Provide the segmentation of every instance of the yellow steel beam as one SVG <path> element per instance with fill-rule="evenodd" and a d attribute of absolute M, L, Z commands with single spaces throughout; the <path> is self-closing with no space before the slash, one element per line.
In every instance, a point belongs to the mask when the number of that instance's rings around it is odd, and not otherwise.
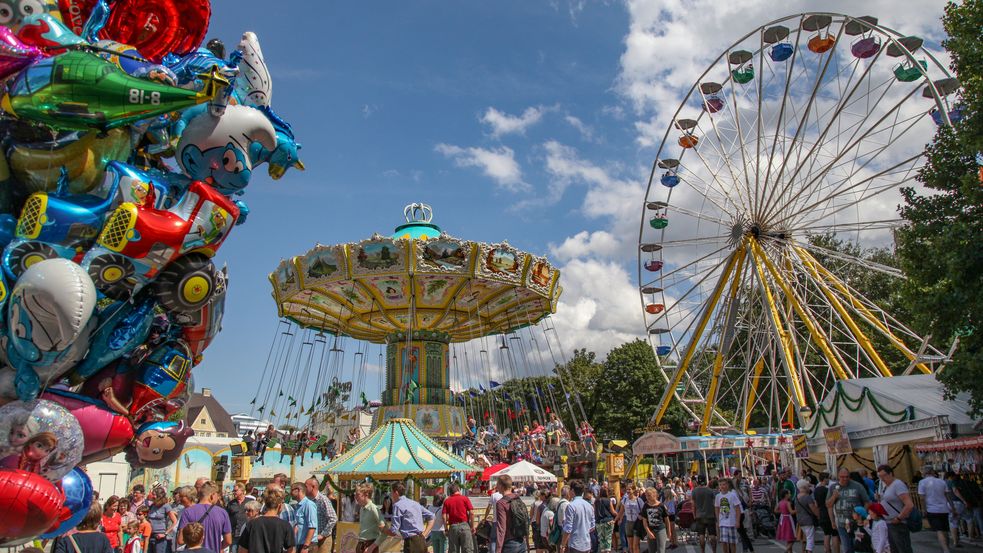
<path fill-rule="evenodd" d="M 870 310 L 854 297 L 847 287 L 833 274 L 821 264 L 806 250 L 802 248 L 802 254 L 812 261 L 819 272 L 842 294 L 849 300 L 851 306 L 870 324 L 876 328 L 888 339 L 890 343 L 911 361 L 917 359 L 917 354 L 908 348 L 905 343 L 892 332 L 890 328 L 877 318 Z M 916 363 L 916 368 L 925 375 L 933 372 L 923 363 Z"/>
<path fill-rule="evenodd" d="M 710 381 L 710 386 L 707 394 L 705 398 L 705 406 L 700 428 L 700 435 L 708 430 L 711 420 L 716 397 L 720 384 L 720 375 L 722 371 L 724 354 L 723 347 L 723 340 L 716 353 Z M 723 320 L 727 321 L 730 317 L 731 312 L 734 308 L 734 302 L 739 289 L 744 267 L 744 262 L 746 257 L 746 253 L 738 259 L 731 283 L 726 313 Z"/>
<path fill-rule="evenodd" d="M 746 249 L 746 244 L 742 241 L 736 250 L 731 254 L 708 302 L 705 309 L 700 318 L 685 353 L 676 370 L 671 381 L 667 386 L 664 392 L 658 409 L 654 417 L 654 424 L 660 424 L 662 418 L 665 414 L 675 393 L 675 389 L 682 379 L 695 352 L 697 344 L 719 300 L 738 259 L 744 256 Z"/>
<path fill-rule="evenodd" d="M 774 281 L 778 284 L 814 340 L 826 358 L 838 379 L 844 380 L 850 378 L 827 336 L 815 322 L 810 314 L 799 301 L 794 291 L 761 248 L 757 241 L 751 243 L 752 252 L 758 256 L 771 274 Z"/>
<path fill-rule="evenodd" d="M 760 248 L 757 244 L 757 240 L 752 238 L 750 242 L 750 249 L 770 313 L 774 327 L 779 336 L 786 367 L 794 398 L 800 408 L 807 405 L 806 400 L 795 362 L 795 358 L 792 352 L 791 340 L 784 326 L 766 277 L 764 263 L 759 252 Z"/>
<path fill-rule="evenodd" d="M 870 340 L 850 315 L 839 300 L 832 292 L 819 274 L 815 266 L 816 262 L 803 248 L 796 245 L 795 249 L 807 270 L 814 280 L 822 293 L 847 326 L 860 346 L 866 353 L 882 376 L 889 377 L 892 373 L 874 347 Z"/>
<path fill-rule="evenodd" d="M 754 366 L 753 373 L 747 399 L 743 427 L 742 432 L 746 433 L 749 427 L 751 414 L 757 395 L 757 390 L 765 365 L 764 355 L 762 355 Z"/>

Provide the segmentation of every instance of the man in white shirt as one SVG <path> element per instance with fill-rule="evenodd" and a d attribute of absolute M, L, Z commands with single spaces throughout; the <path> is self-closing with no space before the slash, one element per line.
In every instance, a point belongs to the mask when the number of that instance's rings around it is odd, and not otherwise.
<path fill-rule="evenodd" d="M 923 469 L 925 476 L 918 484 L 918 493 L 921 497 L 922 503 L 925 507 L 926 514 L 931 530 L 935 531 L 943 553 L 950 553 L 947 534 L 949 529 L 948 519 L 950 511 L 954 511 L 954 507 L 947 496 L 947 486 L 945 482 L 937 477 L 934 467 L 927 466 Z"/>

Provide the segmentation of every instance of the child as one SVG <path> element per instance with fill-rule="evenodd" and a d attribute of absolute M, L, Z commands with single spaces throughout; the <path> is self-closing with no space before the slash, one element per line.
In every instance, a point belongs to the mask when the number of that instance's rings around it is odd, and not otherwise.
<path fill-rule="evenodd" d="M 192 522 L 186 526 L 181 530 L 183 541 L 187 550 L 194 550 L 198 553 L 216 553 L 202 546 L 204 535 L 204 529 L 203 525 L 197 522 Z"/>
<path fill-rule="evenodd" d="M 872 548 L 874 553 L 889 553 L 890 549 L 888 541 L 888 530 L 887 523 L 884 519 L 887 515 L 886 511 L 880 503 L 871 503 L 868 508 L 869 514 Z"/>
<path fill-rule="evenodd" d="M 854 543 L 854 551 L 861 553 L 869 553 L 873 552 L 871 536 L 867 523 L 868 512 L 863 506 L 856 506 L 847 530 L 848 535 L 852 535 Z"/>
<path fill-rule="evenodd" d="M 138 529 L 137 536 L 141 538 L 142 542 L 143 551 L 148 551 L 149 545 L 149 538 L 152 532 L 152 527 L 148 520 L 149 507 L 145 505 L 138 508 L 137 512 L 138 522 L 137 520 Z"/>
<path fill-rule="evenodd" d="M 776 541 L 786 542 L 786 552 L 791 553 L 793 545 L 796 541 L 795 531 L 795 527 L 792 516 L 796 513 L 790 501 L 790 492 L 784 489 L 781 494 L 781 498 L 774 512 L 780 515 L 778 526 L 776 532 Z"/>
<path fill-rule="evenodd" d="M 144 549 L 143 538 L 140 533 L 140 523 L 137 521 L 132 521 L 124 527 L 125 535 L 129 536 L 125 543 L 124 549 L 123 553 L 143 553 Z"/>

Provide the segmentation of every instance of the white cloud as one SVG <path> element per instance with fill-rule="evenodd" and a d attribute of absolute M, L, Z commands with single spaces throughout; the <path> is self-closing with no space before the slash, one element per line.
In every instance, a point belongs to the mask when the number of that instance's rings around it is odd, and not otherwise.
<path fill-rule="evenodd" d="M 575 116 L 569 114 L 565 116 L 565 121 L 579 132 L 585 141 L 592 142 L 595 140 L 594 130 L 580 119 Z"/>
<path fill-rule="evenodd" d="M 572 236 L 568 237 L 559 245 L 549 244 L 549 249 L 552 256 L 561 261 L 566 261 L 589 256 L 607 258 L 618 252 L 619 248 L 619 241 L 610 233 L 603 230 L 591 232 L 584 230 Z"/>
<path fill-rule="evenodd" d="M 537 107 L 529 107 L 520 115 L 511 115 L 498 110 L 493 107 L 488 107 L 485 113 L 481 116 L 480 121 L 490 127 L 492 137 L 498 138 L 505 135 L 515 133 L 524 134 L 526 129 L 539 122 L 547 109 L 541 106 Z"/>
<path fill-rule="evenodd" d="M 530 186 L 522 180 L 522 172 L 518 163 L 515 159 L 513 150 L 505 146 L 489 149 L 474 147 L 463 148 L 455 145 L 440 143 L 435 146 L 435 151 L 453 160 L 458 167 L 473 167 L 481 169 L 484 174 L 494 180 L 497 185 L 511 192 L 517 192 L 529 190 Z"/>

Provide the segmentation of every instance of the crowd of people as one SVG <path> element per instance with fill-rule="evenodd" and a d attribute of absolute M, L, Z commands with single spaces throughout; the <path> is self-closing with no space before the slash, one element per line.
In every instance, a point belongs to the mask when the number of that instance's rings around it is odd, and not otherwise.
<path fill-rule="evenodd" d="M 570 454 L 576 455 L 596 450 L 597 444 L 592 426 L 585 420 L 577 426 L 577 440 L 571 439 L 571 434 L 557 415 L 553 412 L 544 427 L 537 419 L 517 430 L 506 429 L 500 432 L 492 417 L 487 417 L 484 425 L 479 425 L 474 417 L 468 417 L 464 435 L 461 439 L 453 444 L 453 450 L 473 464 L 480 467 L 486 467 L 503 462 L 511 464 L 521 460 L 526 460 L 539 465 L 556 463 L 561 453 L 561 446 Z"/>

